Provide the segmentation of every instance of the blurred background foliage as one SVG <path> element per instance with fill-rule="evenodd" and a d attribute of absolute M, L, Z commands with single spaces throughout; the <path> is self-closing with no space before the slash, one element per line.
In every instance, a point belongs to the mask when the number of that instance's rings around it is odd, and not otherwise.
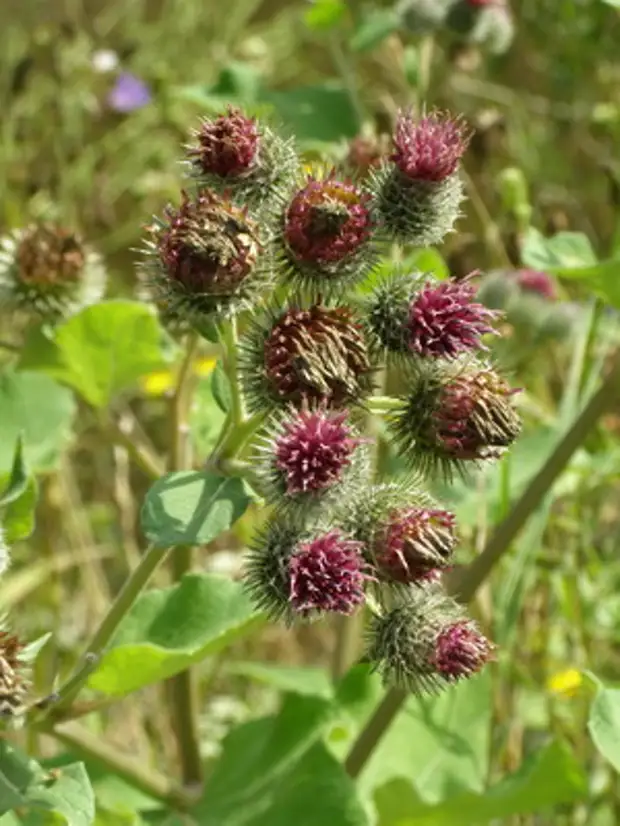
<path fill-rule="evenodd" d="M 252 113 L 270 116 L 299 141 L 309 161 L 346 159 L 349 140 L 389 133 L 398 108 L 425 104 L 463 114 L 476 130 L 465 164 L 468 201 L 456 231 L 437 253 L 411 254 L 410 262 L 440 274 L 514 270 L 531 263 L 523 247 L 533 225 L 545 236 L 566 231 L 585 233 L 597 258 L 615 258 L 620 246 L 620 14 L 617 3 L 600 0 L 512 0 L 515 38 L 505 54 L 492 54 L 448 35 L 421 38 L 395 21 L 392 2 L 260 0 L 130 0 L 3 0 L 4 23 L 0 30 L 0 229 L 4 232 L 34 219 L 51 217 L 78 228 L 103 253 L 112 279 L 111 295 L 135 295 L 134 262 L 145 222 L 169 200 L 179 199 L 179 148 L 201 116 L 234 102 Z M 620 418 L 610 415 L 574 458 L 476 604 L 476 610 L 500 647 L 488 709 L 494 726 L 479 731 L 480 774 L 494 780 L 519 767 L 553 733 L 571 747 L 583 776 L 554 814 L 517 816 L 496 823 L 606 826 L 620 822 L 620 781 L 594 748 L 586 731 L 593 673 L 612 684 L 620 682 L 620 569 L 619 564 Z M 137 512 L 148 481 L 130 467 L 122 449 L 103 446 L 87 410 L 76 419 L 76 439 L 68 443 L 76 406 L 69 392 L 38 375 L 29 393 L 56 422 L 28 458 L 44 474 L 35 535 L 15 549 L 13 569 L 0 586 L 0 598 L 26 633 L 55 630 L 56 642 L 38 665 L 42 686 L 61 663 L 72 662 L 77 645 L 138 556 Z M 480 549 L 575 415 L 602 370 L 618 336 L 617 311 L 592 296 L 582 281 L 559 279 L 553 300 L 523 291 L 506 320 L 508 338 L 495 351 L 524 387 L 528 431 L 509 458 L 475 483 L 440 492 L 455 508 L 463 532 L 463 562 Z M 304 629 L 294 635 L 271 628 L 234 648 L 238 668 L 209 664 L 210 701 L 203 706 L 204 754 L 216 753 L 222 735 L 232 723 L 274 706 L 273 686 L 289 688 L 293 677 L 268 678 L 241 664 L 245 659 L 324 666 L 332 643 L 329 628 Z M 148 718 L 156 696 L 150 689 L 108 713 L 106 734 L 137 753 L 148 752 L 153 742 L 173 761 L 170 731 L 164 721 Z M 161 426 L 171 374 L 166 367 L 149 375 L 117 413 L 139 418 L 161 448 L 167 437 Z M 213 361 L 205 359 L 193 415 L 193 437 L 200 457 L 212 446 L 223 416 L 213 398 Z M 238 554 L 258 515 L 252 510 L 222 547 L 216 543 L 200 557 L 203 566 L 237 574 Z M 379 771 L 379 797 L 386 824 L 399 823 L 400 780 Z M 463 779 L 445 742 L 432 746 L 445 787 L 435 794 L 435 802 Z M 10 407 L 11 392 L 5 391 L 0 412 L 3 428 L 15 431 L 41 411 Z M 126 106 L 112 95 L 122 76 L 139 84 Z M 550 335 L 538 335 L 551 304 L 562 307 Z M 3 472 L 10 462 L 12 442 L 0 450 Z M 413 737 L 418 731 L 411 719 L 405 729 Z M 405 748 L 394 734 L 392 749 Z"/>

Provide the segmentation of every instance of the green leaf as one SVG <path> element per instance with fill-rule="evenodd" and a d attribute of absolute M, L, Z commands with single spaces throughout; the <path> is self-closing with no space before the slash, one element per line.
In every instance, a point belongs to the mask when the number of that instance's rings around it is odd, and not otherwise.
<path fill-rule="evenodd" d="M 615 769 L 620 772 L 620 689 L 603 688 L 596 695 L 591 706 L 588 723 L 588 729 L 596 747 Z"/>
<path fill-rule="evenodd" d="M 226 531 L 242 516 L 251 500 L 247 494 L 241 480 L 195 471 L 169 473 L 157 481 L 148 491 L 142 510 L 141 519 L 143 531 L 150 542 L 158 547 L 207 544 Z"/>
<path fill-rule="evenodd" d="M 304 22 L 309 29 L 316 32 L 321 32 L 328 31 L 338 26 L 347 14 L 347 4 L 342 0 L 314 0 L 311 6 L 304 14 Z"/>
<path fill-rule="evenodd" d="M 287 695 L 280 712 L 275 716 L 255 720 L 237 727 L 225 738 L 222 756 L 214 768 L 203 799 L 192 813 L 201 826 L 313 826 L 320 824 L 344 826 L 367 826 L 368 821 L 355 795 L 355 788 L 341 766 L 318 741 L 331 719 L 333 710 L 330 704 L 322 699 Z"/>
<path fill-rule="evenodd" d="M 119 391 L 129 389 L 141 376 L 163 367 L 167 361 L 164 346 L 166 338 L 153 309 L 143 303 L 115 300 L 100 303 L 86 308 L 53 330 L 45 333 L 40 330 L 34 332 L 26 342 L 20 361 L 20 368 L 41 371 L 72 387 L 87 401 L 95 407 L 105 407 Z"/>
<path fill-rule="evenodd" d="M 52 636 L 52 632 L 46 632 L 46 633 L 24 646 L 20 655 L 21 660 L 26 663 L 33 663 L 42 649 Z"/>
<path fill-rule="evenodd" d="M 605 4 L 610 6 L 613 8 L 620 9 L 620 0 L 602 0 Z"/>
<path fill-rule="evenodd" d="M 122 623 L 110 647 L 89 679 L 89 686 L 108 695 L 122 695 L 167 678 L 227 646 L 263 621 L 263 617 L 256 612 L 240 583 L 215 575 L 193 574 L 184 577 L 180 583 L 165 589 L 155 589 L 142 594 Z"/>
<path fill-rule="evenodd" d="M 214 373 L 211 381 L 203 381 L 198 384 L 193 399 L 192 408 L 190 414 L 190 433 L 197 453 L 204 456 L 208 456 L 214 447 L 223 427 L 226 417 L 214 394 Z M 229 389 L 225 384 L 224 389 Z M 223 381 L 227 381 L 225 375 Z"/>
<path fill-rule="evenodd" d="M 20 497 L 4 508 L 1 519 L 5 534 L 6 543 L 10 544 L 27 538 L 33 533 L 35 526 L 35 513 L 38 496 L 38 487 L 35 477 L 29 477 L 24 493 Z"/>
<path fill-rule="evenodd" d="M 416 250 L 407 256 L 403 264 L 404 270 L 418 270 L 425 273 L 430 273 L 442 281 L 450 276 L 450 272 L 446 262 L 440 253 L 431 247 Z"/>
<path fill-rule="evenodd" d="M 27 788 L 35 779 L 43 776 L 43 771 L 37 763 L 18 751 L 4 739 L 0 739 L 0 816 L 18 806 L 24 805 Z"/>
<path fill-rule="evenodd" d="M 12 466 L 7 482 L 0 485 L 0 507 L 7 505 L 12 502 L 16 501 L 25 491 L 28 483 L 28 475 L 23 456 L 23 440 L 21 432 L 16 441 Z"/>
<path fill-rule="evenodd" d="M 6 371 L 0 374 L 0 473 L 10 473 L 14 462 L 14 446 L 21 433 L 23 439 L 25 460 L 34 472 L 50 471 L 56 464 L 63 448 L 70 438 L 72 421 L 75 411 L 75 402 L 71 393 L 47 376 L 35 373 Z"/>
<path fill-rule="evenodd" d="M 333 697 L 333 688 L 327 672 L 323 669 L 311 667 L 295 667 L 281 666 L 269 663 L 249 662 L 231 662 L 227 668 L 227 673 L 243 676 L 286 692 L 329 699 Z"/>
<path fill-rule="evenodd" d="M 352 51 L 357 52 L 369 51 L 377 46 L 386 38 L 401 27 L 401 16 L 394 9 L 372 9 L 367 14 L 351 38 L 349 45 Z"/>
<path fill-rule="evenodd" d="M 529 228 L 524 240 L 521 253 L 523 264 L 531 268 L 563 274 L 568 271 L 591 266 L 597 264 L 597 257 L 588 238 L 585 234 L 577 232 L 560 232 L 550 238 L 545 238 L 536 228 Z"/>
<path fill-rule="evenodd" d="M 588 791 L 588 782 L 582 768 L 568 747 L 561 742 L 553 742 L 546 747 L 534 753 L 516 773 L 508 776 L 483 793 L 450 794 L 449 789 L 445 800 L 435 806 L 424 805 L 403 779 L 393 782 L 380 789 L 376 796 L 380 817 L 379 826 L 475 826 L 495 821 L 503 822 L 513 816 L 544 812 L 562 804 L 567 804 L 584 798 Z"/>
<path fill-rule="evenodd" d="M 95 815 L 95 805 L 94 794 L 83 763 L 75 763 L 56 770 L 52 777 L 44 782 L 29 789 L 26 800 L 26 805 L 35 809 L 43 809 L 61 817 L 68 826 L 92 826 Z"/>
<path fill-rule="evenodd" d="M 213 398 L 222 412 L 228 413 L 231 406 L 231 390 L 230 383 L 222 362 L 218 361 L 214 369 L 211 380 L 211 387 Z"/>
<path fill-rule="evenodd" d="M 282 122 L 295 134 L 299 140 L 337 141 L 343 138 L 351 138 L 358 134 L 360 125 L 356 112 L 347 89 L 337 82 L 327 82 L 321 85 L 298 87 L 289 91 L 264 91 L 260 97 L 263 101 L 273 106 Z"/>

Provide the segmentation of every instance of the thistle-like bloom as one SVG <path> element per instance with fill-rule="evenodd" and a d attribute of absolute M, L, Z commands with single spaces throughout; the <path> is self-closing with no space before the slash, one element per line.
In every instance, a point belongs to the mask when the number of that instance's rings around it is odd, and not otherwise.
<path fill-rule="evenodd" d="M 180 208 L 167 208 L 164 221 L 158 221 L 150 228 L 151 238 L 148 244 L 148 282 L 156 303 L 164 305 L 174 315 L 200 319 L 213 314 L 223 314 L 247 307 L 266 288 L 269 267 L 260 266 L 259 257 L 263 249 L 258 225 L 243 208 L 209 190 L 203 190 L 194 199 L 184 192 Z"/>
<path fill-rule="evenodd" d="M 105 273 L 99 256 L 83 242 L 75 232 L 64 227 L 50 224 L 36 224 L 16 231 L 0 241 L 0 309 L 5 308 L 40 317 L 49 321 L 55 321 L 99 300 L 105 288 Z"/>
<path fill-rule="evenodd" d="M 438 634 L 435 641 L 435 648 L 431 661 L 439 673 L 449 682 L 454 682 L 462 678 L 467 678 L 480 671 L 485 664 L 492 659 L 494 648 L 487 638 L 483 636 L 472 621 L 462 620 L 445 627 Z"/>
<path fill-rule="evenodd" d="M 462 120 L 434 112 L 416 121 L 411 114 L 401 113 L 397 121 L 394 137 L 394 149 L 391 159 L 404 176 L 411 181 L 425 181 L 440 182 L 455 174 L 469 143 L 469 134 L 467 128 Z"/>
<path fill-rule="evenodd" d="M 364 587 L 367 577 L 360 544 L 343 535 L 340 531 L 333 530 L 307 541 L 298 543 L 289 561 L 290 600 L 294 610 L 304 616 L 309 614 L 331 612 L 349 615 L 364 602 Z"/>
<path fill-rule="evenodd" d="M 362 325 L 351 308 L 345 305 L 332 307 L 322 304 L 313 304 L 306 309 L 298 304 L 292 304 L 277 316 L 255 323 L 254 329 L 242 345 L 242 375 L 249 403 L 255 410 L 292 405 L 298 408 L 317 406 L 343 407 L 360 401 L 370 392 L 372 368 Z"/>
<path fill-rule="evenodd" d="M 474 623 L 463 616 L 461 608 L 432 584 L 426 589 L 412 592 L 407 601 L 372 619 L 367 634 L 367 658 L 381 674 L 386 684 L 396 686 L 417 694 L 437 692 L 456 680 L 469 677 L 481 669 L 491 657 L 492 645 L 478 632 Z"/>
<path fill-rule="evenodd" d="M 242 202 L 259 208 L 266 217 L 282 209 L 282 201 L 287 198 L 294 184 L 298 166 L 298 162 L 294 146 L 254 118 L 246 117 L 239 108 L 229 107 L 227 112 L 211 119 L 204 119 L 193 134 L 194 143 L 187 148 L 190 175 L 199 181 L 199 185 L 227 193 L 233 193 Z"/>
<path fill-rule="evenodd" d="M 390 161 L 375 179 L 374 187 L 380 224 L 383 229 L 397 240 L 421 246 L 427 246 L 440 242 L 453 225 L 458 215 L 460 203 L 463 197 L 462 185 L 458 173 L 459 163 L 469 143 L 469 133 L 462 120 L 435 112 L 416 120 L 409 114 L 401 113 L 398 118 L 393 138 L 393 150 Z"/>
<path fill-rule="evenodd" d="M 305 185 L 295 193 L 286 211 L 283 224 L 282 255 L 289 279 L 316 286 L 326 291 L 361 280 L 376 262 L 376 256 L 369 244 L 372 227 L 369 195 L 365 194 L 354 184 L 337 180 L 333 171 L 323 180 L 309 176 Z"/>
<path fill-rule="evenodd" d="M 556 299 L 557 295 L 555 283 L 547 273 L 528 269 L 522 269 L 515 272 L 517 284 L 523 291 L 535 293 L 551 301 Z"/>
<path fill-rule="evenodd" d="M 246 560 L 244 579 L 245 586 L 259 609 L 265 611 L 274 619 L 284 619 L 289 624 L 300 619 L 312 619 L 326 612 L 349 614 L 364 602 L 364 586 L 370 575 L 361 552 L 361 545 L 339 529 L 322 530 L 318 528 L 309 532 L 300 528 L 290 519 L 275 519 L 256 537 Z"/>
<path fill-rule="evenodd" d="M 260 138 L 256 119 L 245 117 L 239 109 L 230 106 L 226 115 L 222 115 L 212 120 L 204 120 L 195 134 L 197 146 L 189 150 L 188 154 L 199 172 L 206 175 L 214 175 L 220 178 L 232 178 L 249 174 L 256 162 Z"/>
<path fill-rule="evenodd" d="M 473 300 L 477 289 L 470 284 L 462 282 L 426 280 L 423 284 L 415 275 L 403 276 L 392 276 L 376 287 L 369 301 L 368 315 L 370 328 L 380 346 L 392 353 L 412 354 L 426 358 L 440 358 L 451 359 L 469 351 L 487 349 L 482 340 L 483 335 L 495 332 L 490 323 L 500 314 Z"/>
<path fill-rule="evenodd" d="M 455 468 L 462 473 L 467 462 L 499 458 L 505 449 L 513 443 L 521 431 L 521 420 L 514 407 L 513 399 L 518 390 L 513 389 L 493 370 L 470 365 L 457 372 L 441 374 L 431 373 L 418 377 L 411 393 L 400 411 L 396 413 L 391 423 L 400 450 L 414 468 L 425 473 L 434 473 L 438 467 L 449 480 Z"/>
<path fill-rule="evenodd" d="M 411 507 L 393 511 L 375 532 L 372 550 L 375 563 L 379 575 L 390 581 L 406 584 L 427 584 L 431 573 L 435 574 L 449 565 L 456 542 L 454 515 L 444 510 Z"/>
<path fill-rule="evenodd" d="M 0 717 L 8 718 L 17 716 L 23 711 L 24 703 L 27 693 L 27 683 L 25 677 L 26 665 L 22 658 L 23 646 L 17 637 L 4 630 L 0 630 Z"/>

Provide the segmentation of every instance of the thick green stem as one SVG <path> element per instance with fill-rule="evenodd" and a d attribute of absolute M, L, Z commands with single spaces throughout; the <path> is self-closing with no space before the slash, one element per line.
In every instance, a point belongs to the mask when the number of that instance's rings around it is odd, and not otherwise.
<path fill-rule="evenodd" d="M 246 416 L 244 400 L 238 377 L 238 340 L 237 319 L 234 315 L 228 324 L 224 325 L 220 332 L 220 336 L 224 347 L 225 356 L 224 365 L 229 382 L 231 397 L 230 417 L 233 429 L 245 420 Z"/>
<path fill-rule="evenodd" d="M 50 716 L 69 707 L 85 683 L 96 662 L 104 650 L 123 619 L 149 580 L 154 571 L 168 552 L 167 548 L 150 547 L 143 555 L 138 566 L 127 580 L 87 646 L 79 666 L 74 673 L 57 692 L 58 701 L 50 707 Z"/>
<path fill-rule="evenodd" d="M 106 743 L 101 738 L 90 733 L 87 729 L 76 723 L 67 723 L 56 727 L 42 729 L 45 733 L 61 742 L 77 753 L 105 766 L 132 786 L 171 807 L 183 809 L 189 807 L 193 801 L 193 797 L 183 790 L 176 787 L 172 781 L 164 775 L 145 767 L 143 763 L 124 754 L 115 747 Z"/>
<path fill-rule="evenodd" d="M 620 394 L 620 353 L 616 353 L 613 365 L 602 386 L 592 397 L 505 519 L 500 524 L 481 553 L 474 561 L 458 578 L 448 582 L 448 589 L 459 601 L 466 602 L 471 600 L 503 555 L 507 552 L 516 536 L 547 495 L 575 452 L 583 443 L 602 416 L 614 407 Z M 345 767 L 349 775 L 354 778 L 358 776 L 408 697 L 407 693 L 396 687 L 388 690 L 354 744 L 345 761 Z"/>
<path fill-rule="evenodd" d="M 173 724 L 177 742 L 183 782 L 188 785 L 196 785 L 202 783 L 202 765 L 198 732 L 198 705 L 197 688 L 192 670 L 186 670 L 172 678 L 168 683 L 169 695 L 173 718 Z M 187 338 L 185 355 L 178 374 L 170 412 L 171 441 L 169 457 L 169 467 L 171 472 L 191 468 L 191 446 L 188 417 L 190 412 L 193 369 L 194 361 L 198 351 L 200 340 L 197 334 L 193 333 Z M 188 546 L 177 546 L 171 556 L 173 578 L 177 582 L 192 569 L 192 548 Z"/>
<path fill-rule="evenodd" d="M 154 453 L 150 447 L 141 442 L 136 433 L 126 429 L 109 415 L 102 414 L 100 418 L 101 426 L 113 443 L 122 446 L 135 464 L 144 472 L 147 477 L 153 481 L 161 477 L 164 472 L 164 467 L 159 457 Z"/>

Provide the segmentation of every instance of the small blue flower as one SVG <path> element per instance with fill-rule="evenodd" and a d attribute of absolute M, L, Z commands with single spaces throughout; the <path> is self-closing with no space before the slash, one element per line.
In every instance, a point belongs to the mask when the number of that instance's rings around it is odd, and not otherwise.
<path fill-rule="evenodd" d="M 152 99 L 150 88 L 140 78 L 130 73 L 124 72 L 119 75 L 114 86 L 109 93 L 107 100 L 109 107 L 114 110 L 121 113 L 127 113 L 147 105 Z"/>

